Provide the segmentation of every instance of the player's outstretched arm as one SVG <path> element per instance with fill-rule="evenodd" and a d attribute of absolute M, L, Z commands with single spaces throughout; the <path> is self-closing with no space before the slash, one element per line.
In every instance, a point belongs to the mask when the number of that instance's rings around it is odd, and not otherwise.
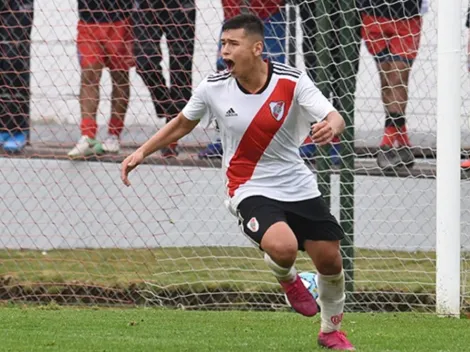
<path fill-rule="evenodd" d="M 160 149 L 172 143 L 177 141 L 184 136 L 190 133 L 196 126 L 199 122 L 199 120 L 190 120 L 185 117 L 182 112 L 179 115 L 168 123 L 140 147 L 123 161 L 121 165 L 121 181 L 127 186 L 131 186 L 128 177 L 130 172 L 143 162 L 145 158 Z"/>
<path fill-rule="evenodd" d="M 335 136 L 339 136 L 345 129 L 345 122 L 342 116 L 336 111 L 333 111 L 328 114 L 326 118 L 312 126 L 312 140 L 316 145 L 322 146 L 330 143 Z"/>

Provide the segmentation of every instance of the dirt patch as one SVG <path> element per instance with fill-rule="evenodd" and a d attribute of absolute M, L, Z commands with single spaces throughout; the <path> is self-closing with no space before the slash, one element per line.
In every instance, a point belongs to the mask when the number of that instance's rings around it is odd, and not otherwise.
<path fill-rule="evenodd" d="M 233 309 L 244 310 L 275 310 L 288 309 L 285 303 L 284 296 L 280 291 L 274 292 L 239 292 L 227 287 L 210 288 L 196 291 L 190 285 L 176 286 L 169 288 L 159 288 L 154 285 L 140 284 L 132 284 L 126 287 L 105 287 L 79 282 L 44 284 L 20 284 L 13 282 L 9 277 L 0 278 L 0 301 L 7 301 L 21 303 L 28 303 L 47 304 L 54 302 L 60 305 L 136 306 L 154 306 L 190 309 L 221 310 Z M 435 298 L 433 293 L 383 292 L 357 292 L 348 294 L 346 307 L 347 311 L 380 312 L 434 311 L 435 306 Z"/>

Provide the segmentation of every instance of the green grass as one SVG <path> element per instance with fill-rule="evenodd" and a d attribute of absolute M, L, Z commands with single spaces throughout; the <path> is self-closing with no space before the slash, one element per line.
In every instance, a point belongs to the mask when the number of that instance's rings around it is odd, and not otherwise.
<path fill-rule="evenodd" d="M 76 309 L 0 308 L 0 320 L 3 324 L 0 330 L 1 352 L 26 351 L 101 351 L 134 351 L 189 352 L 222 351 L 227 352 L 284 351 L 322 351 L 316 345 L 315 340 L 319 325 L 319 318 L 308 319 L 293 313 L 255 312 L 212 312 L 145 309 L 114 310 L 110 309 Z M 358 352 L 458 352 L 467 351 L 470 345 L 470 320 L 447 319 L 425 314 L 365 314 L 347 314 L 343 326 Z"/>
<path fill-rule="evenodd" d="M 276 283 L 263 262 L 261 253 L 255 248 L 224 247 L 180 248 L 146 249 L 53 250 L 44 255 L 39 251 L 25 250 L 0 250 L 0 277 L 9 277 L 11 282 L 27 285 L 37 283 L 55 283 L 78 282 L 117 287 L 127 286 L 132 283 L 153 282 L 161 286 L 181 285 L 190 283 L 193 289 L 222 285 L 245 291 L 256 291 L 277 287 Z M 356 250 L 355 271 L 356 290 L 387 290 L 411 292 L 430 292 L 434 291 L 435 273 L 435 254 L 424 252 L 417 253 L 382 251 Z M 312 270 L 312 265 L 306 257 L 302 256 L 297 263 L 299 270 Z"/>

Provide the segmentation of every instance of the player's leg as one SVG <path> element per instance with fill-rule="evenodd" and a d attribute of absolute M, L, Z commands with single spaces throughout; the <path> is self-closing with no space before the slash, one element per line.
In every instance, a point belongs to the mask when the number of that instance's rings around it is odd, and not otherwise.
<path fill-rule="evenodd" d="M 81 71 L 81 75 L 79 99 L 81 114 L 81 122 L 80 126 L 81 132 L 81 137 L 73 149 L 68 154 L 69 157 L 80 157 L 95 154 L 94 147 L 97 143 L 96 138 L 97 128 L 96 115 L 99 104 L 100 96 L 100 89 L 99 85 L 104 65 L 104 58 L 105 56 L 101 42 L 101 38 L 105 37 L 105 30 L 101 24 L 88 24 L 80 21 L 78 25 L 77 48 Z"/>
<path fill-rule="evenodd" d="M 389 56 L 389 51 L 388 24 L 388 20 L 384 18 L 372 16 L 367 14 L 362 14 L 362 25 L 361 34 L 364 41 L 369 52 L 374 58 L 377 63 L 379 74 L 381 78 L 382 96 L 387 88 L 382 81 L 381 66 L 380 66 L 382 62 L 386 61 L 385 58 Z M 391 168 L 396 161 L 397 163 L 397 153 L 393 147 L 395 135 L 388 133 L 392 130 L 386 128 L 384 130 L 384 136 L 380 145 L 380 149 L 377 155 L 377 162 L 380 167 L 384 169 Z M 387 107 L 385 103 L 384 107 L 387 112 Z M 387 117 L 385 121 L 389 121 Z"/>
<path fill-rule="evenodd" d="M 4 11 L 0 13 L 0 54 L 0 94 L 2 98 L 0 102 L 0 146 L 3 146 L 4 151 L 14 153 L 22 151 L 28 141 L 30 126 L 30 82 L 31 72 L 30 68 L 31 54 L 31 34 L 34 15 L 33 11 L 32 0 L 23 0 L 24 10 L 18 10 Z"/>
<path fill-rule="evenodd" d="M 301 250 L 305 250 L 312 260 L 317 270 L 317 281 L 319 297 L 318 302 L 321 308 L 321 328 L 318 338 L 318 342 L 321 346 L 335 350 L 354 350 L 352 345 L 340 330 L 344 307 L 345 297 L 345 283 L 340 250 L 340 241 L 344 236 L 344 232 L 330 211 L 322 196 L 304 201 L 291 203 L 287 211 L 287 219 L 289 224 L 299 240 Z"/>
<path fill-rule="evenodd" d="M 163 29 L 161 23 L 162 18 L 167 16 L 166 11 L 161 0 L 136 0 L 136 9 L 134 9 L 132 18 L 134 41 L 134 51 L 136 71 L 143 81 L 150 93 L 157 117 L 166 118 L 168 113 L 168 107 L 170 103 L 169 93 L 167 87 L 162 71 L 161 63 L 162 59 L 160 44 L 163 33 Z"/>
<path fill-rule="evenodd" d="M 166 24 L 166 34 L 169 51 L 170 85 L 170 97 L 172 102 L 167 119 L 167 123 L 178 114 L 184 107 L 191 97 L 192 91 L 192 63 L 194 51 L 196 10 L 194 1 L 167 1 L 168 20 Z M 178 155 L 177 144 L 175 143 L 160 151 L 164 157 L 174 157 Z"/>
<path fill-rule="evenodd" d="M 413 162 L 413 157 L 410 152 L 405 159 L 401 160 L 398 147 L 406 147 L 408 152 L 410 144 L 406 128 L 406 121 L 405 114 L 408 97 L 408 83 L 411 66 L 408 62 L 396 60 L 378 62 L 381 87 L 381 93 L 385 111 L 385 124 L 384 135 L 380 146 L 381 151 L 378 155 L 377 162 L 381 168 L 386 169 L 402 166 L 412 166 Z"/>
<path fill-rule="evenodd" d="M 95 149 L 98 154 L 103 153 L 118 153 L 120 150 L 120 139 L 125 123 L 125 116 L 128 108 L 130 95 L 130 81 L 129 70 L 122 70 L 114 69 L 110 71 L 112 83 L 111 106 L 111 116 L 108 125 L 108 136 L 102 143 L 95 146 Z"/>
<path fill-rule="evenodd" d="M 95 146 L 96 153 L 118 153 L 120 149 L 120 136 L 124 127 L 125 116 L 129 105 L 130 89 L 130 80 L 129 73 L 131 68 L 134 64 L 133 53 L 133 45 L 131 28 L 128 20 L 110 24 L 108 31 L 108 39 L 105 45 L 107 62 L 110 72 L 112 84 L 111 105 L 111 114 L 108 126 L 108 136 L 102 143 Z"/>
<path fill-rule="evenodd" d="M 173 7 L 169 8 L 171 19 L 167 32 L 170 58 L 170 79 L 171 83 L 170 96 L 173 103 L 171 110 L 172 117 L 176 116 L 184 107 L 191 97 L 192 91 L 192 61 L 194 53 L 195 37 L 195 30 L 196 10 L 194 1 L 186 1 L 184 2 L 172 2 Z"/>
<path fill-rule="evenodd" d="M 406 126 L 406 109 L 408 101 L 408 84 L 413 63 L 417 55 L 419 47 L 421 28 L 421 17 L 417 16 L 409 19 L 397 20 L 389 20 L 388 25 L 390 28 L 390 36 L 389 53 L 378 60 L 378 64 L 382 89 L 382 98 L 386 112 L 385 131 L 384 138 L 381 144 L 397 148 L 395 153 L 396 157 L 391 166 L 403 166 L 412 167 L 414 160 L 410 147 L 410 143 Z"/>
<path fill-rule="evenodd" d="M 318 300 L 321 310 L 321 326 L 318 338 L 318 342 L 321 346 L 335 350 L 354 350 L 353 346 L 348 340 L 343 332 L 340 331 L 341 323 L 343 319 L 345 298 L 345 281 L 344 272 L 342 266 L 342 259 L 340 251 L 340 243 L 338 240 L 326 241 L 315 241 L 307 240 L 304 244 L 305 250 L 311 258 L 317 270 Z"/>
<path fill-rule="evenodd" d="M 243 200 L 238 207 L 239 222 L 243 232 L 247 236 L 257 244 L 265 253 L 264 260 L 282 286 L 292 306 L 297 312 L 306 316 L 313 316 L 319 311 L 316 303 L 312 296 L 303 284 L 294 267 L 298 249 L 298 242 L 296 237 L 288 225 L 282 203 L 265 197 L 257 196 L 253 196 Z"/>

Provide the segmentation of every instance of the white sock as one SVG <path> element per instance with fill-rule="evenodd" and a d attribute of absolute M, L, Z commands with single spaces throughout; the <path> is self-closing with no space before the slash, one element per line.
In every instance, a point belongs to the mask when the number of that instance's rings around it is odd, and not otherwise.
<path fill-rule="evenodd" d="M 264 255 L 264 260 L 267 265 L 272 271 L 275 277 L 280 281 L 293 281 L 296 277 L 297 272 L 294 266 L 292 266 L 289 268 L 282 267 L 275 263 L 270 256 L 266 253 Z"/>
<path fill-rule="evenodd" d="M 317 282 L 319 295 L 318 303 L 321 308 L 321 331 L 324 333 L 332 332 L 340 329 L 343 316 L 345 297 L 345 282 L 344 273 L 342 270 L 339 274 L 333 275 L 327 275 L 317 274 Z"/>

